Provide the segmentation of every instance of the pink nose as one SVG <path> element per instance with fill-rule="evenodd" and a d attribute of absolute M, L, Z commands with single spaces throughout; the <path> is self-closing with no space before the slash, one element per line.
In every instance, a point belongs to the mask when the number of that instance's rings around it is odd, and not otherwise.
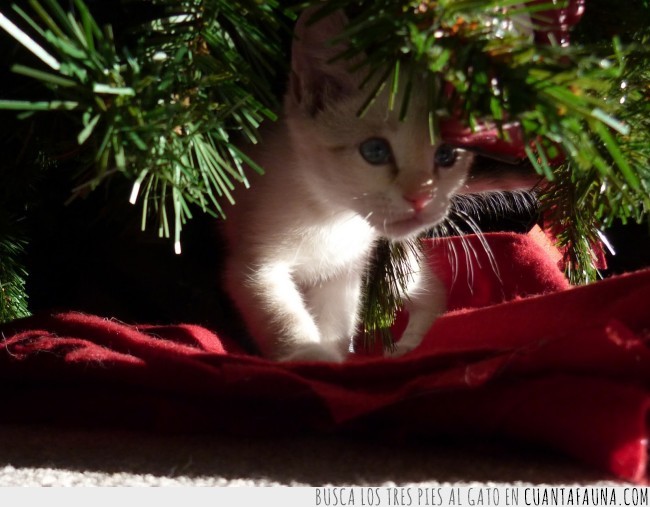
<path fill-rule="evenodd" d="M 419 193 L 408 194 L 404 195 L 404 199 L 411 204 L 414 211 L 419 212 L 423 210 L 432 200 L 433 196 L 431 192 L 417 192 Z"/>

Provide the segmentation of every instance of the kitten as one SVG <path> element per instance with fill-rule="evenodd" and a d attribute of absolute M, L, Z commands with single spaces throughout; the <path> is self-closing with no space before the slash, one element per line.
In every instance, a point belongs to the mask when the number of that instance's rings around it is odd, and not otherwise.
<path fill-rule="evenodd" d="M 261 129 L 261 143 L 247 150 L 247 154 L 265 169 L 266 175 L 253 177 L 250 190 L 237 190 L 236 204 L 223 224 L 229 252 L 226 261 L 225 288 L 243 317 L 248 330 L 263 356 L 279 360 L 304 360 L 343 361 L 350 350 L 352 337 L 357 333 L 362 277 L 375 241 L 380 237 L 396 240 L 412 238 L 445 219 L 452 195 L 462 187 L 472 161 L 471 153 L 442 143 L 430 145 L 426 98 L 413 93 L 406 119 L 400 122 L 397 112 L 387 110 L 387 94 L 380 95 L 363 117 L 357 115 L 368 91 L 359 91 L 362 76 L 348 73 L 350 62 L 330 60 L 343 49 L 327 43 L 343 29 L 347 19 L 339 12 L 309 25 L 309 11 L 302 14 L 296 26 L 290 79 L 281 119 Z M 445 310 L 444 287 L 423 265 L 413 277 L 405 303 L 411 319 L 393 354 L 400 355 L 417 346 L 435 318 Z"/>

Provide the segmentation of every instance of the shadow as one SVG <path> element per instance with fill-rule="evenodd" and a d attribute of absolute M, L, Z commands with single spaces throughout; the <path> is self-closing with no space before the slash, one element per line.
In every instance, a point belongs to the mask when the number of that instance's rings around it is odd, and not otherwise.
<path fill-rule="evenodd" d="M 584 485 L 612 481 L 607 477 L 540 449 L 508 447 L 490 443 L 411 441 L 393 441 L 360 437 L 301 434 L 269 438 L 208 435 L 166 435 L 147 432 L 65 429 L 48 426 L 0 425 L 0 467 L 12 467 L 11 472 L 20 477 L 21 469 L 49 469 L 46 475 L 68 481 L 129 484 L 156 483 L 193 485 L 274 485 L 307 486 L 338 485 L 377 486 L 487 483 L 522 484 L 561 484 Z M 38 471 L 30 470 L 31 477 L 38 476 Z"/>

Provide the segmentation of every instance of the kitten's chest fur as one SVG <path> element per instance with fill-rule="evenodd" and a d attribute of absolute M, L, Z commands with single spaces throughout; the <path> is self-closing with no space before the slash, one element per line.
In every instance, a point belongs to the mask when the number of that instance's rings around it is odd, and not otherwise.
<path fill-rule="evenodd" d="M 295 238 L 296 246 L 295 253 L 291 258 L 294 276 L 298 283 L 308 285 L 321 282 L 341 274 L 360 275 L 364 267 L 369 252 L 375 239 L 375 234 L 365 220 L 357 215 L 351 214 L 342 214 L 331 217 L 325 217 L 308 227 L 299 229 Z"/>

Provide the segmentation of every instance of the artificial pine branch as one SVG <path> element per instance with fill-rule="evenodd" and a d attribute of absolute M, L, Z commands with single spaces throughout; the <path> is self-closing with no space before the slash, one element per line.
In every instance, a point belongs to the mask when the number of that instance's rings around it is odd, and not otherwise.
<path fill-rule="evenodd" d="M 627 127 L 625 132 L 603 133 L 595 144 L 595 148 L 607 155 L 624 159 L 635 180 L 632 186 L 620 171 L 620 164 L 606 158 L 606 164 L 585 169 L 571 167 L 573 160 L 561 165 L 554 170 L 555 179 L 541 196 L 542 212 L 551 231 L 556 236 L 559 246 L 565 249 L 565 267 L 570 280 L 574 283 L 593 281 L 600 276 L 596 268 L 594 248 L 605 238 L 607 228 L 618 220 L 624 224 L 630 221 L 640 223 L 650 214 L 650 52 L 647 48 L 650 41 L 650 2 L 639 0 L 632 9 L 617 10 L 613 15 L 620 17 L 615 26 L 623 26 L 624 30 L 615 35 L 614 41 L 623 40 L 627 47 L 616 46 L 622 61 L 620 78 L 606 81 L 602 99 L 616 110 L 618 120 Z M 580 25 L 576 35 L 585 43 L 603 44 L 602 40 L 590 31 L 597 19 L 612 14 L 608 4 L 597 0 L 592 0 L 594 9 L 590 13 L 591 19 Z M 618 147 L 618 151 L 607 150 L 608 143 Z M 615 136 L 615 142 L 611 144 L 610 135 Z"/>
<path fill-rule="evenodd" d="M 25 243 L 7 234 L 3 234 L 0 243 L 0 323 L 7 322 L 17 318 L 25 317 L 29 315 L 27 298 L 25 290 L 26 278 L 27 274 L 21 264 L 20 259 L 24 252 Z"/>
<path fill-rule="evenodd" d="M 372 349 L 378 339 L 385 350 L 394 350 L 394 341 L 391 330 L 394 323 L 397 311 L 404 306 L 402 295 L 407 295 L 407 287 L 413 276 L 413 261 L 420 258 L 421 254 L 420 244 L 416 241 L 408 241 L 396 242 L 382 239 L 378 241 L 373 251 L 373 255 L 364 278 L 364 284 L 361 320 L 364 324 L 362 329 L 363 347 L 368 350 Z"/>
<path fill-rule="evenodd" d="M 14 5 L 14 11 L 25 27 L 20 28 L 0 12 L 0 25 L 40 60 L 41 66 L 14 64 L 13 72 L 35 79 L 54 93 L 55 99 L 47 101 L 1 101 L 0 108 L 30 112 L 63 111 L 75 116 L 81 125 L 77 135 L 79 161 L 85 177 L 74 189 L 74 194 L 82 194 L 118 172 L 134 181 L 130 201 L 143 203 L 142 228 L 153 211 L 161 237 L 173 237 L 176 250 L 180 252 L 180 234 L 184 223 L 192 217 L 191 205 L 216 216 L 224 216 L 222 203 L 233 202 L 230 194 L 234 184 L 248 184 L 243 165 L 263 171 L 237 148 L 230 138 L 240 132 L 255 143 L 260 122 L 275 116 L 271 109 L 276 103 L 270 84 L 274 71 L 282 60 L 278 31 L 282 23 L 281 12 L 275 2 L 242 1 L 237 4 L 221 0 L 154 0 L 146 3 L 156 7 L 157 16 L 142 26 L 131 27 L 132 47 L 117 47 L 111 26 L 100 27 L 83 0 L 74 0 L 76 11 L 73 16 L 64 11 L 57 0 L 31 0 L 32 14 Z"/>
<path fill-rule="evenodd" d="M 0 149 L 3 155 L 0 161 L 0 324 L 29 315 L 28 296 L 26 289 L 27 272 L 23 264 L 26 252 L 28 233 L 25 226 L 27 215 L 34 204 L 36 189 L 40 182 L 41 168 L 49 162 L 42 158 L 42 152 L 30 153 L 28 140 L 32 134 L 31 126 L 21 129 L 11 117 L 6 117 L 0 123 L 8 129 L 0 134 Z"/>

